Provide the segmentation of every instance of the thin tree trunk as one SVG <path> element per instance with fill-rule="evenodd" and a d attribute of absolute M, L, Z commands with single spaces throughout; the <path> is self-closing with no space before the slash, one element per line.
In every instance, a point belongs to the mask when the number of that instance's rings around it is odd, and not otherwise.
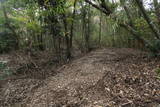
<path fill-rule="evenodd" d="M 39 43 L 39 49 L 42 51 L 46 50 L 45 49 L 43 37 L 43 34 L 41 30 L 40 35 L 38 35 L 39 37 L 38 41 Z M 40 24 L 42 27 L 42 22 L 40 20 Z"/>
<path fill-rule="evenodd" d="M 90 50 L 90 40 L 89 42 L 90 38 L 90 20 L 91 16 L 90 11 L 90 4 L 87 11 L 88 11 L 88 12 L 87 16 L 88 14 L 87 21 L 87 28 L 85 37 L 85 41 L 86 47 L 85 45 L 86 49 L 86 52 L 89 52 Z"/>
<path fill-rule="evenodd" d="M 64 13 L 63 16 L 64 19 L 63 20 L 65 32 L 65 36 L 66 44 L 66 55 L 67 61 L 69 59 L 70 61 L 71 56 L 70 45 L 70 41 L 68 31 L 66 17 Z"/>
<path fill-rule="evenodd" d="M 99 30 L 99 45 L 101 45 L 101 41 L 102 31 L 102 12 L 100 12 L 100 17 Z"/>
<path fill-rule="evenodd" d="M 76 11 L 76 6 L 77 0 L 75 0 L 74 4 L 74 8 L 72 17 L 71 28 L 70 41 L 70 48 L 72 48 L 72 44 L 73 40 L 72 41 L 73 37 L 73 33 L 74 23 Z"/>
<path fill-rule="evenodd" d="M 86 15 L 87 15 L 85 7 L 84 8 L 83 4 L 81 4 L 82 6 L 82 41 L 83 45 L 82 43 L 83 47 L 84 48 L 85 48 L 86 44 L 86 27 L 87 29 L 86 25 L 87 21 L 86 20 Z M 85 50 L 85 49 L 82 49 L 83 53 Z"/>
<path fill-rule="evenodd" d="M 44 50 L 43 39 L 42 34 L 38 35 L 38 42 L 39 50 L 43 51 Z"/>

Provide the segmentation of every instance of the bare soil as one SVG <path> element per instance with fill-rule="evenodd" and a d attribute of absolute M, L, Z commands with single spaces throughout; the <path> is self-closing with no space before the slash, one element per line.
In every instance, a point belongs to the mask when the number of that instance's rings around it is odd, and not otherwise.
<path fill-rule="evenodd" d="M 0 105 L 3 107 L 58 107 L 160 107 L 160 79 L 158 75 L 155 71 L 156 69 L 160 68 L 160 59 L 156 58 L 148 58 L 146 53 L 142 52 L 132 49 L 124 48 L 120 49 L 116 48 L 109 48 L 107 49 L 100 49 L 92 52 L 82 57 L 72 61 L 69 63 L 57 68 L 46 65 L 38 65 L 35 61 L 35 66 L 43 68 L 44 72 L 52 71 L 51 76 L 45 79 L 33 78 L 28 78 L 28 77 L 21 79 L 8 80 L 5 85 L 1 86 L 0 101 Z"/>

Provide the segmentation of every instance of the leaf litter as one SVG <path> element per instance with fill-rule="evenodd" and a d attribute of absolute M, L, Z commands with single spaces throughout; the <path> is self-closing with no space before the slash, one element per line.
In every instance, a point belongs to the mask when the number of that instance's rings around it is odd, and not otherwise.
<path fill-rule="evenodd" d="M 14 107 L 17 107 L 18 104 L 24 107 L 160 107 L 160 80 L 155 70 L 160 67 L 160 60 L 157 58 L 148 58 L 146 53 L 142 52 L 132 49 L 124 48 L 120 49 L 116 48 L 109 48 L 107 49 L 100 49 L 92 52 L 80 58 L 74 60 L 69 63 L 55 69 L 57 73 L 43 80 L 39 80 L 26 78 L 27 79 L 16 80 L 10 83 L 10 86 L 6 86 L 3 90 L 3 97 L 1 101 L 6 102 L 6 104 L 15 105 Z M 49 70 L 47 68 L 46 72 Z"/>

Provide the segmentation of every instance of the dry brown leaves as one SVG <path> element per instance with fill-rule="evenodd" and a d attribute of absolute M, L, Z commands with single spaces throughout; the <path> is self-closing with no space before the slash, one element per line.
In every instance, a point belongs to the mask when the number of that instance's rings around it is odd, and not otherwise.
<path fill-rule="evenodd" d="M 69 64 L 65 65 L 61 67 L 56 71 L 59 73 L 49 78 L 42 83 L 42 81 L 37 82 L 35 79 L 30 80 L 28 79 L 21 79 L 21 85 L 16 80 L 12 83 L 6 85 L 10 91 L 4 90 L 4 96 L 3 101 L 4 101 L 13 105 L 22 104 L 28 107 L 158 107 L 160 104 L 160 80 L 154 70 L 160 67 L 160 60 L 156 58 L 154 59 L 148 58 L 145 53 L 131 49 L 103 49 L 92 52 L 83 57 L 73 61 Z M 46 67 L 36 63 L 38 67 L 44 68 Z M 29 92 L 31 94 L 24 94 Z M 47 68 L 53 68 L 48 66 Z M 13 95 L 15 97 L 9 97 Z M 13 99 L 16 99 L 16 103 Z M 12 87 L 13 83 L 15 85 Z"/>

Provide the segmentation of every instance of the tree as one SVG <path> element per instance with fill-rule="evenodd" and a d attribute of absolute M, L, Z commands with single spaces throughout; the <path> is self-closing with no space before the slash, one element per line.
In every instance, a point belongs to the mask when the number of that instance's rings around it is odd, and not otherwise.
<path fill-rule="evenodd" d="M 72 16 L 71 29 L 70 33 L 71 31 L 70 38 L 70 48 L 72 48 L 73 37 L 73 33 L 74 23 L 76 12 L 76 8 L 77 0 L 74 1 L 74 6 Z"/>
<path fill-rule="evenodd" d="M 100 12 L 100 16 L 99 29 L 99 40 L 98 41 L 100 46 L 101 42 L 102 30 L 102 12 Z"/>
<path fill-rule="evenodd" d="M 139 9 L 142 13 L 144 18 L 147 22 L 150 28 L 153 32 L 156 38 L 159 39 L 160 39 L 160 33 L 156 26 L 153 22 L 149 17 L 147 14 L 147 12 L 146 12 L 144 7 L 143 4 L 142 0 L 135 0 L 135 2 L 136 2 Z"/>
<path fill-rule="evenodd" d="M 11 36 L 12 34 L 12 38 L 14 38 L 15 42 L 15 46 L 14 47 L 17 51 L 19 48 L 19 38 L 13 26 L 12 26 L 7 14 L 6 9 L 4 5 L 2 5 L 2 8 L 5 20 L 5 27 L 9 29 L 12 33 Z"/>
<path fill-rule="evenodd" d="M 134 26 L 130 15 L 129 14 L 127 7 L 124 4 L 123 7 L 126 13 L 129 20 L 129 24 L 125 24 L 120 22 L 119 25 L 124 28 L 128 31 L 137 39 L 143 43 L 149 48 L 154 48 L 155 51 L 157 49 L 153 47 L 152 43 L 144 39 L 140 36 L 141 34 L 137 31 L 136 30 Z M 140 11 L 142 12 L 143 16 L 152 30 L 155 35 L 155 38 L 156 36 L 158 40 L 160 36 L 159 35 L 159 31 L 153 23 L 150 22 L 152 22 L 150 18 L 148 16 L 141 1 L 137 0 L 135 0 Z M 95 4 L 92 2 L 88 0 L 86 0 L 84 1 L 88 3 L 97 9 L 102 12 L 107 16 L 111 15 L 114 12 L 110 10 L 112 10 L 111 7 L 110 8 L 104 0 L 100 0 L 99 3 L 99 5 Z M 119 17 L 114 17 L 115 21 L 117 21 L 115 20 Z M 122 3 L 123 2 L 125 2 L 121 0 L 121 5 Z"/>
<path fill-rule="evenodd" d="M 160 25 L 160 3 L 159 5 L 158 0 L 153 0 L 154 7 L 155 9 L 155 13 L 157 17 L 159 23 Z"/>

